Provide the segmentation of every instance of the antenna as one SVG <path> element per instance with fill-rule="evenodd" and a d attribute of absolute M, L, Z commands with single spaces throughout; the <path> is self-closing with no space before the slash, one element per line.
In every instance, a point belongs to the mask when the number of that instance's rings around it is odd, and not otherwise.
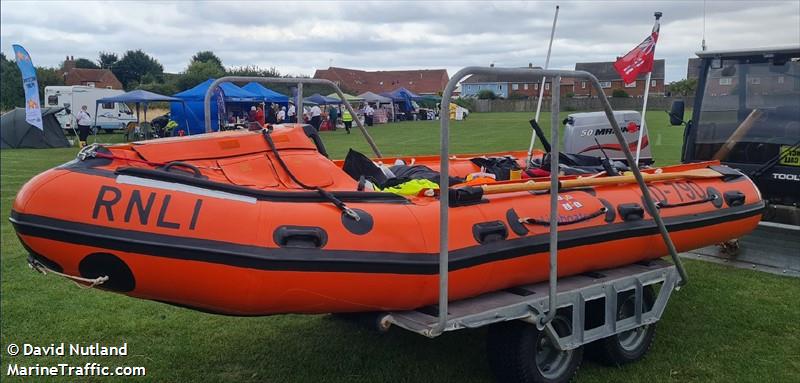
<path fill-rule="evenodd" d="M 706 51 L 707 46 L 706 45 L 706 41 L 705 37 L 706 31 L 706 0 L 704 0 L 703 3 L 703 19 L 702 36 L 701 49 L 702 51 Z"/>

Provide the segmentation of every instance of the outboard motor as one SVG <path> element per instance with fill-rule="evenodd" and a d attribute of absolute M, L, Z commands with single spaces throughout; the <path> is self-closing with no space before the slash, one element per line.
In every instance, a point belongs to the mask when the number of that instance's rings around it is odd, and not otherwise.
<path fill-rule="evenodd" d="M 564 153 L 575 154 L 604 158 L 608 158 L 613 161 L 621 161 L 627 163 L 621 148 L 604 112 L 572 113 L 565 119 L 564 148 Z M 641 123 L 641 114 L 635 111 L 615 111 L 614 116 L 619 124 L 631 152 L 635 152 Z M 640 157 L 640 165 L 648 165 L 653 163 L 651 144 L 646 127 L 642 139 L 642 147 Z"/>

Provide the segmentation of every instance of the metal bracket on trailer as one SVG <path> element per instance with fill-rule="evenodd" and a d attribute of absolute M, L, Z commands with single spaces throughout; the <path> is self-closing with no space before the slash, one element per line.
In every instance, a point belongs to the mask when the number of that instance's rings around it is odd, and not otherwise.
<path fill-rule="evenodd" d="M 587 343 L 656 322 L 660 319 L 678 279 L 678 273 L 674 265 L 663 260 L 657 260 L 652 262 L 627 265 L 619 268 L 604 270 L 595 273 L 578 275 L 560 279 L 557 292 L 558 308 L 571 310 L 573 329 L 571 334 L 559 338 L 551 324 L 545 326 L 546 331 L 562 350 L 573 349 Z M 488 293 L 475 297 L 452 302 L 448 307 L 448 318 L 444 331 L 453 331 L 461 329 L 477 328 L 496 323 L 513 320 L 521 320 L 535 324 L 541 316 L 550 311 L 547 281 L 519 287 Z M 392 325 L 432 338 L 438 335 L 432 331 L 437 323 L 437 317 L 423 309 L 398 312 L 389 312 L 381 321 L 384 327 Z M 604 299 L 604 323 L 596 328 L 584 330 L 587 302 Z M 635 291 L 635 315 L 617 321 L 617 295 L 625 291 Z M 651 309 L 643 313 L 645 286 L 660 285 Z"/>

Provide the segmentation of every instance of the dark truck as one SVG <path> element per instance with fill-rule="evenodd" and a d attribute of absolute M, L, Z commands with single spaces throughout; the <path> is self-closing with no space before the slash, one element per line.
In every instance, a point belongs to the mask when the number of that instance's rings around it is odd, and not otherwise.
<path fill-rule="evenodd" d="M 691 119 L 683 122 L 684 104 L 682 100 L 675 101 L 670 112 L 671 125 L 686 124 L 682 154 L 683 163 L 716 159 L 727 165 L 744 171 L 758 186 L 768 206 L 760 229 L 742 240 L 741 247 L 725 248 L 715 254 L 724 253 L 725 261 L 738 260 L 748 263 L 748 267 L 759 268 L 763 266 L 781 274 L 800 275 L 800 46 L 728 51 L 705 51 L 697 53 L 699 63 L 697 68 L 698 80 Z"/>

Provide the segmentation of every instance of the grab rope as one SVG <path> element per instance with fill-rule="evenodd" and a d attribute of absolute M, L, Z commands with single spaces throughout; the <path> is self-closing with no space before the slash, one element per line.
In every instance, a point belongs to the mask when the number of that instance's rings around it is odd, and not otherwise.
<path fill-rule="evenodd" d="M 268 130 L 264 128 L 262 134 L 282 169 L 288 174 L 292 181 L 304 189 L 317 191 L 321 196 L 333 204 L 345 214 L 356 221 L 360 221 L 360 215 L 352 209 L 348 207 L 344 203 L 331 193 L 319 187 L 308 186 L 295 177 L 281 157 L 272 139 Z"/>
<path fill-rule="evenodd" d="M 95 278 L 86 278 L 74 276 L 59 272 L 49 268 L 33 258 L 28 260 L 29 267 L 36 271 L 46 275 L 50 273 L 70 279 L 79 287 L 89 289 L 101 285 L 109 280 L 109 276 L 102 276 Z M 77 282 L 89 283 L 88 287 Z"/>
<path fill-rule="evenodd" d="M 161 162 L 156 162 L 140 159 L 117 156 L 113 154 L 98 152 L 97 149 L 103 147 L 95 143 L 81 149 L 78 153 L 77 158 L 83 161 L 89 158 L 98 158 L 134 162 L 141 163 L 155 167 L 165 167 L 177 162 L 179 161 Z M 196 165 L 191 165 L 199 168 L 213 170 L 221 170 L 221 168 L 219 167 Z"/>
<path fill-rule="evenodd" d="M 572 216 L 567 219 L 562 220 L 560 217 L 558 220 L 558 225 L 567 225 L 585 221 L 605 214 L 608 210 L 605 206 L 598 211 L 594 213 L 586 215 L 580 215 Z M 534 218 L 528 217 L 519 218 L 519 222 L 523 224 L 535 224 L 545 226 L 549 226 L 550 224 L 549 220 L 542 220 Z M 570 218 L 575 217 L 574 219 Z"/>

